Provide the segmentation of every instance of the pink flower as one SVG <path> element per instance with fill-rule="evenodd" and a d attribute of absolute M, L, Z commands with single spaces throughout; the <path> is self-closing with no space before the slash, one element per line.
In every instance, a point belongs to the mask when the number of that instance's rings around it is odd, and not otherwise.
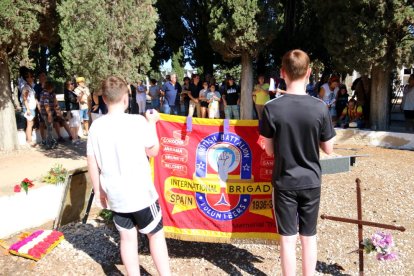
<path fill-rule="evenodd" d="M 21 192 L 21 189 L 20 184 L 19 186 L 18 184 L 14 186 L 14 192 L 19 193 L 17 192 Z"/>
<path fill-rule="evenodd" d="M 389 252 L 391 253 L 382 254 L 384 253 L 378 253 L 376 257 L 378 259 L 376 260 L 385 261 L 391 261 L 396 260 L 398 259 L 398 255 L 394 252 Z"/>

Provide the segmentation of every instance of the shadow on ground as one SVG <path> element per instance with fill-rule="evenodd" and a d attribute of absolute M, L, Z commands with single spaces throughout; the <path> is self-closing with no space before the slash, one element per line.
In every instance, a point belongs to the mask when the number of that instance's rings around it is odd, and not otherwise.
<path fill-rule="evenodd" d="M 242 275 L 241 271 L 254 275 L 267 275 L 260 270 L 254 267 L 254 263 L 259 263 L 263 261 L 262 257 L 254 255 L 247 250 L 238 248 L 230 244 L 191 242 L 167 239 L 167 244 L 171 258 L 193 258 L 206 260 L 230 275 Z M 95 227 L 90 224 L 78 224 L 65 225 L 60 229 L 64 234 L 66 239 L 73 247 L 86 253 L 96 262 L 100 264 L 106 275 L 123 275 L 116 265 L 122 264 L 119 251 L 119 234 L 113 225 L 107 225 L 103 224 Z M 148 243 L 146 236 L 139 234 L 139 255 L 150 255 Z M 151 275 L 144 269 L 141 265 L 141 275 Z M 199 273 L 204 275 L 210 273 L 206 267 L 206 271 L 200 271 Z"/>
<path fill-rule="evenodd" d="M 338 264 L 337 263 L 333 264 L 328 264 L 324 262 L 318 261 L 317 260 L 316 270 L 317 272 L 330 275 L 341 276 L 350 276 L 350 274 L 345 274 L 341 272 L 345 269 Z"/>
<path fill-rule="evenodd" d="M 195 242 L 183 241 L 171 239 L 167 239 L 167 244 L 169 252 L 169 257 L 174 258 L 203 259 L 211 263 L 222 270 L 229 275 L 243 275 L 240 271 L 244 271 L 252 275 L 257 275 L 261 276 L 267 274 L 258 269 L 254 265 L 254 263 L 259 263 L 263 262 L 263 258 L 259 256 L 254 255 L 247 250 L 236 247 L 230 244 Z M 148 241 L 144 235 L 140 235 L 140 241 L 139 254 L 149 254 Z M 199 271 L 200 274 L 205 275 L 209 273 L 208 268 L 204 271 Z M 195 270 L 200 268 L 194 268 L 194 273 L 198 273 Z"/>
<path fill-rule="evenodd" d="M 60 143 L 58 144 L 56 148 L 52 149 L 46 149 L 40 146 L 36 149 L 47 157 L 52 158 L 65 158 L 74 160 L 78 160 L 83 159 L 86 155 L 86 140 L 81 140 L 81 143 L 78 145 L 74 145 L 68 140 L 64 141 L 66 142 Z"/>

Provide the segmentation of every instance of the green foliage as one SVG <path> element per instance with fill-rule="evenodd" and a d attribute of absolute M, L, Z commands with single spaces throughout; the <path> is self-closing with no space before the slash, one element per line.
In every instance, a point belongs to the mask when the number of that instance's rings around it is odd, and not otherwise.
<path fill-rule="evenodd" d="M 113 214 L 111 210 L 106 209 L 102 209 L 99 214 L 99 218 L 100 216 L 104 221 L 104 222 L 108 224 L 108 223 L 112 222 L 113 216 Z"/>
<path fill-rule="evenodd" d="M 148 71 L 155 39 L 154 31 L 156 27 L 157 17 L 156 11 L 152 5 L 152 0 L 143 0 L 139 1 L 129 0 L 93 0 L 89 1 L 77 0 L 64 0 L 58 7 L 58 11 L 61 17 L 59 32 L 62 42 L 62 57 L 66 71 L 71 75 L 81 75 L 86 77 L 95 87 L 99 86 L 101 80 L 111 74 L 122 76 L 128 81 L 136 81 Z"/>
<path fill-rule="evenodd" d="M 41 9 L 40 5 L 35 3 L 38 1 L 16 0 L 0 0 L 0 49 L 9 55 L 21 53 L 23 49 L 27 47 L 30 41 L 31 36 L 39 27 L 39 23 L 37 17 Z"/>
<path fill-rule="evenodd" d="M 336 67 L 341 71 L 350 71 L 354 69 L 361 72 L 368 72 L 372 66 L 379 66 L 388 69 L 405 65 L 411 65 L 414 61 L 414 37 L 409 31 L 409 26 L 414 24 L 414 5 L 408 1 L 402 0 L 393 1 L 383 0 L 373 0 L 327 1 L 317 0 L 313 2 L 317 8 L 319 18 L 324 20 L 323 28 L 321 30 L 325 41 L 325 45 L 331 56 Z M 334 16 L 331 11 L 335 11 Z"/>
<path fill-rule="evenodd" d="M 239 64 L 237 65 L 228 65 L 230 66 L 222 65 L 216 66 L 214 72 L 214 76 L 217 82 L 220 84 L 226 79 L 226 76 L 233 76 L 237 83 L 240 79 L 241 73 L 241 65 Z"/>
<path fill-rule="evenodd" d="M 229 60 L 241 56 L 242 52 L 246 52 L 253 57 L 271 42 L 275 35 L 274 30 L 277 26 L 275 11 L 277 1 L 240 0 L 230 0 L 226 1 L 214 0 L 209 3 L 209 11 L 210 17 L 209 28 L 211 36 L 213 49 L 219 52 L 225 59 Z"/>
<path fill-rule="evenodd" d="M 61 164 L 55 164 L 49 171 L 46 176 L 45 175 L 42 179 L 43 182 L 51 184 L 63 183 L 65 180 L 68 172 L 67 171 Z"/>
<path fill-rule="evenodd" d="M 172 67 L 172 71 L 177 74 L 177 79 L 180 83 L 184 76 L 184 75 L 183 52 L 181 47 L 179 50 L 173 54 L 172 59 L 171 65 Z"/>

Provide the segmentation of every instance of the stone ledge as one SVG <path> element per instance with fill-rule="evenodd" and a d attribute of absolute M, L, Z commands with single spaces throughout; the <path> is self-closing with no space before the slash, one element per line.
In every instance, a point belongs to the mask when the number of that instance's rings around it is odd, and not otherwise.
<path fill-rule="evenodd" d="M 414 150 L 414 133 L 385 132 L 387 131 L 376 131 L 353 129 L 340 129 L 336 129 L 337 134 L 335 144 L 352 144 L 372 146 L 388 148 L 396 149 L 409 150 Z"/>

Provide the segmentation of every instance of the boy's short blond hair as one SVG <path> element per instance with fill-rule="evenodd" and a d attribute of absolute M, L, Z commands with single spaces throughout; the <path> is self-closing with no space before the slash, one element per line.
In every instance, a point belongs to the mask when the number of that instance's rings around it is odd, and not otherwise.
<path fill-rule="evenodd" d="M 282 68 L 290 80 L 293 81 L 300 79 L 306 76 L 308 68 L 309 68 L 310 62 L 309 56 L 303 51 L 298 49 L 296 49 L 288 52 L 283 56 L 282 61 Z"/>
<path fill-rule="evenodd" d="M 122 79 L 118 77 L 114 76 L 109 77 L 103 81 L 102 86 L 102 95 L 105 99 L 108 104 L 110 104 L 117 103 L 121 101 L 123 96 L 129 92 L 126 82 Z"/>

